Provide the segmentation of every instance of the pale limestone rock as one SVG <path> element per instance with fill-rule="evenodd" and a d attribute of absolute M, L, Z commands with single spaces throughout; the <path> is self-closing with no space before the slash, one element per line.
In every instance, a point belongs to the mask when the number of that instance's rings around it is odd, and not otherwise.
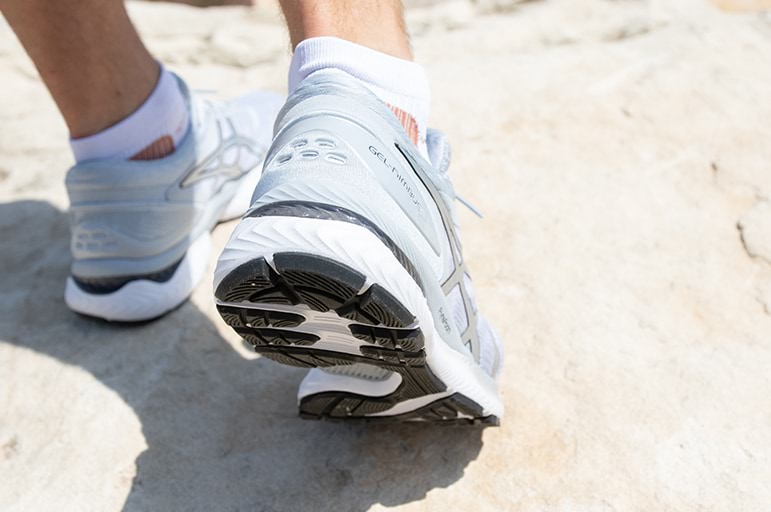
<path fill-rule="evenodd" d="M 747 253 L 753 258 L 756 258 L 771 266 L 771 204 L 765 200 L 757 203 L 748 213 L 743 216 L 739 222 L 738 226 L 741 232 L 741 237 Z"/>
<path fill-rule="evenodd" d="M 130 329 L 81 319 L 66 310 L 61 297 L 69 263 L 63 175 L 70 161 L 64 124 L 8 28 L 0 24 L 0 290 L 0 510 L 347 510 L 678 511 L 756 511 L 771 504 L 771 400 L 771 309 L 769 135 L 771 112 L 771 25 L 767 14 L 726 14 L 708 0 L 493 2 L 456 3 L 442 16 L 443 5 L 429 0 L 409 16 L 417 58 L 426 65 L 434 86 L 432 124 L 447 131 L 454 144 L 453 174 L 457 190 L 484 210 L 484 221 L 461 209 L 465 250 L 485 313 L 502 333 L 507 352 L 502 387 L 508 413 L 501 428 L 483 431 L 393 427 L 365 428 L 303 422 L 295 417 L 295 390 L 304 372 L 279 366 L 247 352 L 214 311 L 209 283 L 203 283 L 189 303 L 162 321 Z M 259 2 L 257 8 L 195 9 L 177 5 L 131 3 L 130 10 L 151 48 L 197 89 L 216 89 L 224 97 L 260 87 L 283 91 L 289 51 L 275 6 Z M 232 223 L 215 229 L 215 247 L 223 246 Z M 269 42 L 250 30 L 267 26 Z"/>

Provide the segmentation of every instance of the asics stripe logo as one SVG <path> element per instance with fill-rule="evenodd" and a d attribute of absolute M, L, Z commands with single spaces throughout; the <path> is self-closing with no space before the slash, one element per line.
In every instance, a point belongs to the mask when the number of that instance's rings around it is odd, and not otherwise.
<path fill-rule="evenodd" d="M 455 289 L 459 288 L 464 306 L 467 323 L 465 331 L 461 333 L 461 338 L 464 344 L 469 348 L 477 363 L 479 362 L 480 347 L 477 326 L 477 313 L 471 300 L 470 293 L 467 287 L 465 277 L 468 273 L 464 262 L 461 258 L 461 246 L 455 230 L 451 215 L 439 192 L 422 167 L 409 152 L 404 150 L 399 144 L 395 143 L 396 148 L 406 160 L 425 187 L 434 201 L 440 214 L 451 248 L 451 254 L 454 266 L 454 270 L 442 285 L 442 290 L 446 297 Z"/>

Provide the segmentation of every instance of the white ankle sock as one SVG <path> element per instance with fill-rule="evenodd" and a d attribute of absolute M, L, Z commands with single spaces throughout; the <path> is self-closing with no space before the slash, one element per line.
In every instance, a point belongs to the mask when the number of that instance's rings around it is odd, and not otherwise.
<path fill-rule="evenodd" d="M 427 154 L 425 139 L 430 105 L 430 90 L 427 77 L 423 67 L 413 62 L 397 58 L 348 41 L 333 37 L 318 37 L 304 40 L 296 47 L 289 71 L 289 94 L 293 92 L 299 83 L 315 71 L 332 68 L 341 70 L 360 80 L 382 100 L 389 105 L 423 154 Z"/>
<path fill-rule="evenodd" d="M 70 140 L 71 148 L 77 162 L 98 159 L 138 159 L 149 160 L 162 157 L 174 151 L 189 129 L 190 117 L 188 105 L 175 75 L 161 66 L 160 79 L 148 98 L 137 110 L 116 124 L 90 136 Z"/>

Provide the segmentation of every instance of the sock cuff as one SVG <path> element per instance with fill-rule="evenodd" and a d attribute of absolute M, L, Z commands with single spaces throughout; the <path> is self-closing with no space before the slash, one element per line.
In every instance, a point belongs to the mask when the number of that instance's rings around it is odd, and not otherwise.
<path fill-rule="evenodd" d="M 161 137 L 167 136 L 171 137 L 175 147 L 187 133 L 190 122 L 189 107 L 176 76 L 161 65 L 158 82 L 148 98 L 131 114 L 117 123 L 93 135 L 76 139 L 70 139 L 70 146 L 77 162 L 104 158 L 129 159 Z"/>
<path fill-rule="evenodd" d="M 289 93 L 291 94 L 302 81 L 315 71 L 331 68 L 339 69 L 367 83 L 399 95 L 422 101 L 430 101 L 430 91 L 428 79 L 423 67 L 416 63 L 386 54 L 358 44 L 335 37 L 317 37 L 304 40 L 296 48 L 291 62 L 289 74 Z"/>
<path fill-rule="evenodd" d="M 289 94 L 293 93 L 300 83 L 313 73 L 325 69 L 335 69 L 340 70 L 359 80 L 389 106 L 405 129 L 408 135 L 416 144 L 421 152 L 426 155 L 426 126 L 428 121 L 431 95 L 428 79 L 423 67 L 413 62 L 395 57 L 352 42 L 333 37 L 319 37 L 305 40 L 296 47 L 290 67 L 289 76 Z"/>

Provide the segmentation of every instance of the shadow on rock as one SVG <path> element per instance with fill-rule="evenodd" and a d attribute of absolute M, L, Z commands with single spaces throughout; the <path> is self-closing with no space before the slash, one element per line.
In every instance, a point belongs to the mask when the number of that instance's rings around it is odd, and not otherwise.
<path fill-rule="evenodd" d="M 160 321 L 137 326 L 122 326 L 87 319 L 71 313 L 63 303 L 63 290 L 70 260 L 66 214 L 40 200 L 0 204 L 0 277 L 9 305 L 0 315 L 0 339 L 53 357 L 65 364 L 81 367 L 114 391 L 137 413 L 148 448 L 137 458 L 137 471 L 124 510 L 365 510 L 377 502 L 388 507 L 421 499 L 431 489 L 450 485 L 462 477 L 466 465 L 477 457 L 482 445 L 481 431 L 415 425 L 351 426 L 299 420 L 296 415 L 296 390 L 304 372 L 261 359 L 245 360 L 218 333 L 208 315 L 189 302 Z"/>

